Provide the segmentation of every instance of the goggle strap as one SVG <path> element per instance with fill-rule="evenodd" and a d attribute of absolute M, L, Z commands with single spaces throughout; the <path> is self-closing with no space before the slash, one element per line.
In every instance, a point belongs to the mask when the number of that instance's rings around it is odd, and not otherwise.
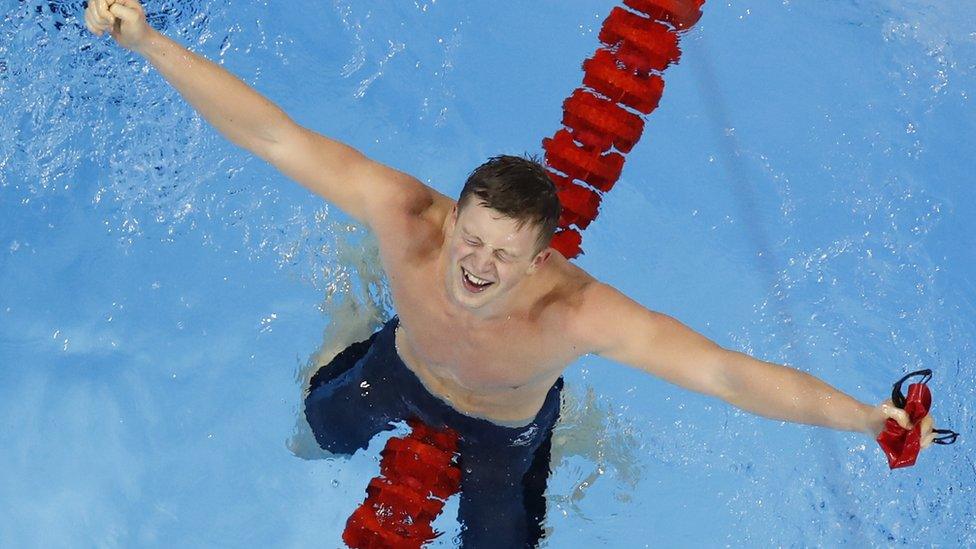
<path fill-rule="evenodd" d="M 892 390 L 892 403 L 897 407 L 903 409 L 906 403 L 906 398 L 902 391 L 902 386 L 905 381 L 914 376 L 922 376 L 922 380 L 918 383 L 926 384 L 932 377 L 932 373 L 931 369 L 923 369 L 907 374 L 895 383 Z"/>
<path fill-rule="evenodd" d="M 933 429 L 933 432 L 942 435 L 933 439 L 933 443 L 943 445 L 949 445 L 955 443 L 959 434 L 959 433 L 946 429 Z"/>

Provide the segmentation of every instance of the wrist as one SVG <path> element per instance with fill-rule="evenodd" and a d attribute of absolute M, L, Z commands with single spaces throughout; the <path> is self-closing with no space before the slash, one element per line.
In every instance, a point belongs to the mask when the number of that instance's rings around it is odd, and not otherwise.
<path fill-rule="evenodd" d="M 153 28 L 149 27 L 143 38 L 138 43 L 133 45 L 131 49 L 134 52 L 144 57 L 152 62 L 154 54 L 160 50 L 164 41 L 164 36 Z"/>
<path fill-rule="evenodd" d="M 873 438 L 877 436 L 884 428 L 886 417 L 881 408 L 862 404 L 861 407 L 861 426 L 860 431 Z"/>

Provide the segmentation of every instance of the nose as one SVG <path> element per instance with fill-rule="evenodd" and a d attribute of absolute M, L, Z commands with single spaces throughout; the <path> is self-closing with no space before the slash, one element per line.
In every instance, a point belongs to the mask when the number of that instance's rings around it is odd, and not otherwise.
<path fill-rule="evenodd" d="M 476 275 L 484 275 L 490 272 L 492 260 L 492 255 L 490 251 L 483 248 L 482 249 L 476 250 L 474 254 L 474 259 L 472 267 L 477 270 Z"/>

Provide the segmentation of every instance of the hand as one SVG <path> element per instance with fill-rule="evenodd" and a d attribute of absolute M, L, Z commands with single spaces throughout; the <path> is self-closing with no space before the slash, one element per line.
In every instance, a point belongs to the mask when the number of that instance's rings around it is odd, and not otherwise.
<path fill-rule="evenodd" d="M 915 425 L 911 422 L 907 412 L 904 410 L 895 406 L 890 399 L 888 399 L 876 407 L 872 416 L 871 427 L 870 431 L 875 438 L 884 430 L 886 420 L 890 418 L 895 420 L 903 429 L 912 430 Z M 934 420 L 929 413 L 920 420 L 921 427 L 920 432 L 921 449 L 924 449 L 931 445 L 938 434 L 934 432 Z"/>
<path fill-rule="evenodd" d="M 151 30 L 147 22 L 143 8 L 138 0 L 88 0 L 88 6 L 85 12 L 85 20 L 87 28 L 97 36 L 101 36 L 107 31 L 120 46 L 136 52 L 147 39 Z"/>

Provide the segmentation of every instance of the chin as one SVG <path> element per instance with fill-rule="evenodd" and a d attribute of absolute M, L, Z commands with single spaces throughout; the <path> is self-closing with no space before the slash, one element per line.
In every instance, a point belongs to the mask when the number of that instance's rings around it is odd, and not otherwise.
<path fill-rule="evenodd" d="M 476 309 L 486 304 L 489 299 L 486 299 L 484 295 L 473 295 L 462 287 L 456 287 L 454 293 L 455 301 L 466 308 L 472 309 Z"/>

